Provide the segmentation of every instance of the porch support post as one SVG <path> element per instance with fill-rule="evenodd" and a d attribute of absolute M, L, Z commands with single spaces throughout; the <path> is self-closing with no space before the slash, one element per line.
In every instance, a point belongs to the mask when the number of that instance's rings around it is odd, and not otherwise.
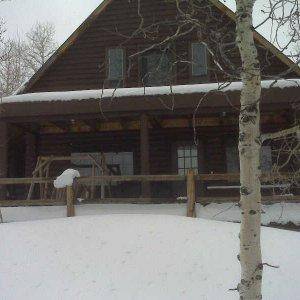
<path fill-rule="evenodd" d="M 140 145 L 141 173 L 142 175 L 146 175 L 150 174 L 150 166 L 149 157 L 150 159 L 149 150 L 149 134 L 148 121 L 148 117 L 146 114 L 142 114 L 140 118 L 140 122 L 141 126 L 140 131 Z M 151 194 L 150 189 L 150 182 L 142 182 L 141 189 L 141 196 L 144 198 L 149 198 Z"/>
<path fill-rule="evenodd" d="M 6 178 L 8 174 L 8 125 L 5 121 L 0 121 L 0 178 Z M 6 186 L 1 186 L 0 184 L 0 199 L 2 200 L 6 200 Z"/>
<path fill-rule="evenodd" d="M 25 144 L 26 148 L 25 153 L 25 176 L 28 177 L 32 177 L 32 174 L 35 168 L 37 158 L 36 155 L 36 139 L 35 135 L 29 132 L 26 132 L 25 135 Z"/>

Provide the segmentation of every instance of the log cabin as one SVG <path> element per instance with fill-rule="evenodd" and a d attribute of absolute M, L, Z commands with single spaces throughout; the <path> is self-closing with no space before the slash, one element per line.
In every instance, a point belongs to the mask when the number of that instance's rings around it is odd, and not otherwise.
<path fill-rule="evenodd" d="M 104 0 L 84 22 L 16 94 L 2 99 L 0 121 L 0 176 L 4 178 L 31 177 L 40 157 L 71 157 L 70 161 L 60 161 L 52 167 L 47 175 L 56 176 L 71 165 L 84 176 L 97 175 L 92 162 L 81 157 L 87 153 L 100 162 L 102 156 L 111 175 L 141 175 L 174 174 L 185 175 L 191 168 L 195 173 L 212 174 L 239 173 L 237 144 L 238 140 L 238 125 L 239 99 L 242 86 L 239 73 L 241 63 L 235 41 L 235 28 L 234 13 L 217 0 L 202 1 L 203 8 L 194 9 L 187 1 L 179 1 L 180 8 L 176 6 L 175 1 L 159 0 Z M 300 99 L 300 68 L 255 30 L 254 35 L 262 71 L 261 126 L 262 132 L 271 132 L 287 128 L 294 124 L 295 108 Z M 180 182 L 164 182 L 140 183 L 115 183 L 110 186 L 110 197 L 115 198 L 150 198 L 154 201 L 175 201 L 186 194 L 184 184 Z M 197 187 L 197 194 L 219 196 L 238 194 L 239 190 L 233 186 L 227 188 L 222 181 L 211 184 L 207 183 Z M 262 170 L 268 172 L 272 166 L 272 144 L 262 147 Z M 6 198 L 19 200 L 27 191 L 21 188 L 4 193 Z M 201 22 L 200 26 L 183 25 L 185 16 L 194 14 Z M 98 185 L 95 198 L 100 198 Z"/>

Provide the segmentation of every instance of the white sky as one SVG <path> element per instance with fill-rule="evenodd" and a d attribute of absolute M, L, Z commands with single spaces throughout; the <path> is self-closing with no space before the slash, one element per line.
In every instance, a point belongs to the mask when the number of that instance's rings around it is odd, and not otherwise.
<path fill-rule="evenodd" d="M 18 36 L 22 38 L 27 31 L 37 22 L 44 22 L 49 21 L 55 24 L 56 32 L 56 40 L 59 45 L 67 39 L 70 35 L 88 16 L 103 0 L 9 0 L 6 2 L 1 2 L 0 7 L 0 18 L 2 17 L 6 21 L 7 35 L 13 37 Z M 257 0 L 256 3 L 254 12 L 254 20 L 256 24 L 263 20 L 264 16 L 263 14 L 259 13 L 263 6 L 268 1 L 264 0 Z M 258 30 L 262 34 L 268 39 L 270 34 L 270 24 L 266 24 Z M 235 9 L 235 0 L 220 0 L 227 4 L 231 9 Z M 282 32 L 281 36 L 286 36 Z"/>
<path fill-rule="evenodd" d="M 11 0 L 6 2 L 2 2 L 0 5 L 0 16 L 5 20 L 7 29 L 7 34 L 12 37 L 17 35 L 21 37 L 38 21 L 43 22 L 48 21 L 54 23 L 56 30 L 56 41 L 60 44 L 66 39 L 103 0 Z"/>

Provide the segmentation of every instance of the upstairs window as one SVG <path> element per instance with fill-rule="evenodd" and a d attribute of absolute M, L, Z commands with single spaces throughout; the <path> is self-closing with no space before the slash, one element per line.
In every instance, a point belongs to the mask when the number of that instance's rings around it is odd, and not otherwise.
<path fill-rule="evenodd" d="M 192 43 L 191 47 L 192 49 L 191 50 L 192 76 L 203 76 L 207 75 L 207 49 L 204 43 Z"/>
<path fill-rule="evenodd" d="M 122 80 L 124 76 L 124 50 L 121 48 L 110 48 L 108 51 L 108 79 L 114 81 Z"/>
<path fill-rule="evenodd" d="M 163 52 L 157 51 L 152 51 L 154 52 L 144 54 L 141 58 L 141 69 L 142 83 L 147 86 L 158 86 L 171 84 L 170 83 L 172 75 L 172 63 L 170 58 L 168 54 Z"/>
<path fill-rule="evenodd" d="M 177 149 L 177 154 L 178 174 L 181 175 L 186 175 L 191 168 L 196 173 L 198 173 L 198 154 L 197 147 L 194 145 L 186 145 L 184 146 L 179 146 Z"/>

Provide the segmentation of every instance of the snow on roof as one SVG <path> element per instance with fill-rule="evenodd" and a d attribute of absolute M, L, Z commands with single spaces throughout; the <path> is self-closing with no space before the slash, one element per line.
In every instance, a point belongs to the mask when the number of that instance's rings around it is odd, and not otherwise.
<path fill-rule="evenodd" d="M 187 94 L 204 93 L 216 91 L 220 91 L 224 92 L 231 91 L 238 91 L 242 89 L 242 82 L 236 82 L 228 83 L 210 83 L 186 85 L 163 86 L 155 87 L 147 87 L 127 88 L 95 90 L 68 91 L 58 92 L 47 92 L 15 95 L 3 98 L 2 103 L 38 102 L 64 101 L 98 99 L 108 99 L 122 97 L 154 96 L 177 94 Z M 275 88 L 279 88 L 300 87 L 300 79 L 282 79 L 277 81 L 269 80 L 262 81 L 262 89 Z"/>

